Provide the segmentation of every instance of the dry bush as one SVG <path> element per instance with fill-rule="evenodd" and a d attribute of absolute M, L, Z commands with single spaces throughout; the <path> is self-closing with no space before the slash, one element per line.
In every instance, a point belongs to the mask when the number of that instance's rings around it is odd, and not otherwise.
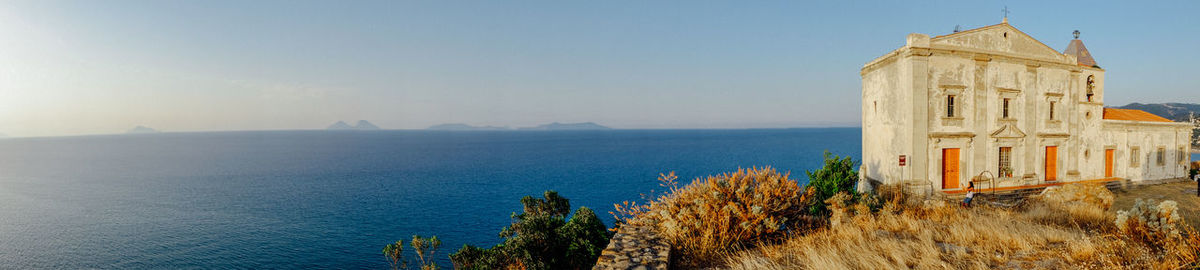
<path fill-rule="evenodd" d="M 1200 235 L 1189 226 L 1185 222 L 1179 215 L 1177 202 L 1168 200 L 1157 203 L 1152 199 L 1144 200 L 1138 199 L 1131 209 L 1118 211 L 1115 222 L 1121 246 L 1136 246 L 1148 251 L 1136 258 L 1120 257 L 1113 257 L 1113 264 L 1122 266 L 1144 268 L 1172 269 L 1177 267 L 1198 268 L 1197 260 L 1200 260 Z"/>
<path fill-rule="evenodd" d="M 1156 204 L 1154 199 L 1143 200 L 1138 198 L 1135 204 L 1131 209 L 1118 211 L 1115 223 L 1120 232 L 1133 238 L 1150 242 L 1159 242 L 1181 237 L 1180 227 L 1186 227 L 1183 220 L 1179 215 L 1177 203 L 1169 200 Z"/>
<path fill-rule="evenodd" d="M 676 264 L 683 267 L 708 266 L 728 252 L 783 236 L 786 231 L 804 226 L 808 221 L 801 216 L 804 210 L 806 198 L 812 191 L 806 192 L 794 181 L 768 167 L 745 169 L 697 180 L 682 188 L 676 187 L 674 174 L 660 176 L 660 180 L 670 189 L 668 193 L 644 205 L 625 203 L 616 207 L 615 215 L 622 224 L 651 224 L 672 245 L 674 258 L 680 258 Z"/>

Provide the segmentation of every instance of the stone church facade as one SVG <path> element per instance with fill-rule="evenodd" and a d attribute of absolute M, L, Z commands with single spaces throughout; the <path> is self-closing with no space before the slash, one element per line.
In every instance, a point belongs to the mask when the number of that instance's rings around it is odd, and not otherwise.
<path fill-rule="evenodd" d="M 922 34 L 908 34 L 905 45 L 871 61 L 862 68 L 863 161 L 861 173 L 867 179 L 884 183 L 906 183 L 927 184 L 943 191 L 961 190 L 975 177 L 995 179 L 992 184 L 999 187 L 1096 180 L 1120 180 L 1143 181 L 1185 177 L 1189 161 L 1191 128 L 1188 123 L 1177 123 L 1142 111 L 1104 108 L 1105 72 L 1078 38 L 1071 40 L 1066 50 L 1060 52 L 1005 23 L 934 37 Z"/>

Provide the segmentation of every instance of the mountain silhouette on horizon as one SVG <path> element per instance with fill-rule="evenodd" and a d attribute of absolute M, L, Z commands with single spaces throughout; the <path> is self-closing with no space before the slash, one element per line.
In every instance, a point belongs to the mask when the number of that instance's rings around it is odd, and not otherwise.
<path fill-rule="evenodd" d="M 144 134 L 159 133 L 159 131 L 155 130 L 155 129 L 139 125 L 127 131 L 126 134 Z"/>
<path fill-rule="evenodd" d="M 379 127 L 365 120 L 360 120 L 353 126 L 352 126 L 343 121 L 339 121 L 327 127 L 326 130 L 380 130 Z"/>
<path fill-rule="evenodd" d="M 354 128 L 357 130 L 378 130 L 381 129 L 377 126 L 365 120 L 359 120 L 356 124 Z"/>

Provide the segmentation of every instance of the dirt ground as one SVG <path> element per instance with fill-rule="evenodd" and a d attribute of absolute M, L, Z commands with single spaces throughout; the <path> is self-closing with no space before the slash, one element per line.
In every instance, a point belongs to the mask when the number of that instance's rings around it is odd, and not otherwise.
<path fill-rule="evenodd" d="M 1110 211 L 1125 210 L 1130 208 L 1134 205 L 1137 198 L 1149 199 L 1153 199 L 1157 201 L 1168 200 L 1173 200 L 1177 202 L 1182 215 L 1190 226 L 1194 228 L 1200 229 L 1200 197 L 1197 196 L 1197 187 L 1196 182 L 1188 181 L 1165 184 L 1143 186 L 1126 189 L 1124 192 L 1116 192 L 1115 200 Z"/>

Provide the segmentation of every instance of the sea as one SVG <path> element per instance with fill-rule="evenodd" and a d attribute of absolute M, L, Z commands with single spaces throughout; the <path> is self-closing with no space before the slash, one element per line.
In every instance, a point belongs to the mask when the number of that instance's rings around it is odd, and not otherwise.
<path fill-rule="evenodd" d="M 0 268 L 9 269 L 163 269 L 388 268 L 380 249 L 398 240 L 409 241 L 414 234 L 439 236 L 443 244 L 434 256 L 444 268 L 452 267 L 447 255 L 468 244 L 487 248 L 500 242 L 499 231 L 511 223 L 512 213 L 521 211 L 520 198 L 553 189 L 570 200 L 571 208 L 590 207 L 611 227 L 613 203 L 638 200 L 660 188 L 657 178 L 662 173 L 675 172 L 683 182 L 744 168 L 770 166 L 803 183 L 808 181 L 805 172 L 822 166 L 822 152 L 856 157 L 861 154 L 860 128 L 804 128 L 798 129 L 540 131 L 271 131 L 150 134 L 0 139 Z"/>

